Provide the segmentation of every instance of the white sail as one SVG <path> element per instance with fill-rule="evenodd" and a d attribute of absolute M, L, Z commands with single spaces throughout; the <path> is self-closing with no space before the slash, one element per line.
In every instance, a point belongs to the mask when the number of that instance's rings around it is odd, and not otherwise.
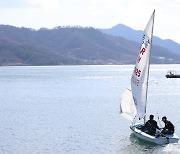
<path fill-rule="evenodd" d="M 132 76 L 131 81 L 131 88 L 127 89 L 126 90 L 123 94 L 122 96 L 121 107 L 121 113 L 127 118 L 134 121 L 133 122 L 131 126 L 130 124 L 130 128 L 133 132 L 135 136 L 143 140 L 158 144 L 176 143 L 179 141 L 179 137 L 177 135 L 173 134 L 166 134 L 166 136 L 158 134 L 160 135 L 158 136 L 154 135 L 150 135 L 150 134 L 144 131 L 144 124 L 140 124 L 142 123 L 139 121 L 144 119 L 144 123 L 145 122 L 147 95 L 148 84 L 149 72 L 149 68 L 150 54 L 152 39 L 153 30 L 154 18 L 155 11 L 154 11 L 144 31 L 143 39 L 139 54 L 136 63 Z M 136 121 L 139 120 L 138 122 Z"/>
<path fill-rule="evenodd" d="M 153 28 L 155 11 L 154 11 L 144 31 L 144 33 L 142 43 L 140 50 L 132 76 L 131 81 L 132 96 L 133 96 L 134 103 L 136 107 L 137 113 L 139 118 L 143 118 L 145 116 L 146 110 L 147 92 L 148 85 L 149 69 L 150 53 L 152 40 Z"/>
<path fill-rule="evenodd" d="M 127 119 L 131 121 L 133 121 L 133 117 L 134 118 L 136 114 L 136 110 L 135 106 L 133 102 L 132 91 L 131 93 L 131 88 L 129 88 L 125 90 L 122 95 L 120 107 L 120 113 Z"/>

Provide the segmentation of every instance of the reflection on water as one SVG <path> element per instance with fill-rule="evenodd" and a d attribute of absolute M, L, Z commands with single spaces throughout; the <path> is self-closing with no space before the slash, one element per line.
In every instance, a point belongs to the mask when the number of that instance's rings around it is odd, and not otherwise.
<path fill-rule="evenodd" d="M 128 145 L 124 145 L 124 147 L 118 152 L 119 154 L 124 153 L 132 154 L 136 153 L 141 154 L 147 154 L 151 153 L 156 154 L 168 153 L 173 154 L 178 154 L 180 150 L 179 151 L 180 145 L 179 143 L 171 144 L 159 145 L 148 142 L 145 141 L 138 138 L 132 133 L 131 134 L 129 138 L 130 143 Z"/>
<path fill-rule="evenodd" d="M 159 145 L 149 142 L 148 142 L 136 137 L 133 133 L 131 133 L 130 138 L 131 143 L 136 144 L 137 143 L 143 147 L 144 145 L 145 149 L 151 149 L 158 146 Z"/>

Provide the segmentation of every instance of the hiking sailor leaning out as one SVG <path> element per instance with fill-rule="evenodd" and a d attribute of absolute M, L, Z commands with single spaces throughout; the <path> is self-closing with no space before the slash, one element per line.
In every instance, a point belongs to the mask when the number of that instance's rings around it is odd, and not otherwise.
<path fill-rule="evenodd" d="M 165 124 L 165 127 L 163 129 L 161 133 L 165 135 L 166 134 L 173 134 L 174 132 L 174 125 L 169 121 L 168 121 L 166 116 L 164 116 L 163 118 L 162 116 L 162 120 Z"/>

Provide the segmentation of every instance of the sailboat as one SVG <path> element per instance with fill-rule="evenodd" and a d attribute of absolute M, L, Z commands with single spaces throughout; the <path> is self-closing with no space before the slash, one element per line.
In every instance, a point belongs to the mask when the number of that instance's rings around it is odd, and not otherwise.
<path fill-rule="evenodd" d="M 121 104 L 120 105 L 120 109 L 123 116 L 132 121 L 132 125 L 131 123 L 130 128 L 131 129 L 134 135 L 143 140 L 158 144 L 174 143 L 178 142 L 179 138 L 176 134 L 170 135 L 162 135 L 156 136 L 150 135 L 145 132 L 144 133 L 141 129 L 144 125 L 146 121 L 146 111 L 147 101 L 148 83 L 149 73 L 150 61 L 152 42 L 153 30 L 154 22 L 155 10 L 154 10 L 150 18 L 144 31 L 142 42 L 140 49 L 132 75 L 131 80 L 131 84 L 128 89 L 125 90 L 122 96 Z"/>

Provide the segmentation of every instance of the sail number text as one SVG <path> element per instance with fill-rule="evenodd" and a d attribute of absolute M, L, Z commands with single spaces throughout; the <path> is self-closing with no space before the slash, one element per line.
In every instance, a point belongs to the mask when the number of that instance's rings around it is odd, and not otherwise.
<path fill-rule="evenodd" d="M 141 75 L 141 70 L 135 67 L 134 70 L 134 74 L 138 77 L 142 76 Z"/>
<path fill-rule="evenodd" d="M 132 80 L 132 84 L 133 82 L 137 87 L 139 85 L 139 81 L 136 77 L 132 75 L 131 82 Z"/>
<path fill-rule="evenodd" d="M 134 68 L 134 72 L 132 76 L 131 80 L 137 87 L 139 84 L 139 79 L 138 79 L 141 75 L 141 70 L 136 67 Z M 137 77 L 138 77 L 138 78 L 137 79 Z"/>

